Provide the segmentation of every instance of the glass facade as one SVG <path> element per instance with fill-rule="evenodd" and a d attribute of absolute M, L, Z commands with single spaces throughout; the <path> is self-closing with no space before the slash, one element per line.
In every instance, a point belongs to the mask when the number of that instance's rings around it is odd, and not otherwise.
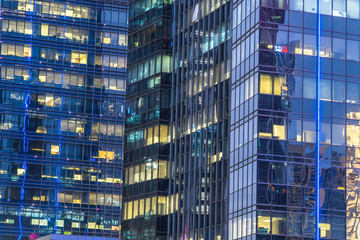
<path fill-rule="evenodd" d="M 0 0 L 1 29 L 0 38 L 1 53 L 0 60 L 0 217 L 0 239 L 25 239 L 32 232 L 42 235 L 53 234 L 120 237 L 121 212 L 124 115 L 124 103 L 126 68 L 127 30 L 127 3 L 120 1 L 53 1 L 31 0 Z"/>
<path fill-rule="evenodd" d="M 129 3 L 130 12 L 129 17 L 129 40 L 126 115 L 125 147 L 124 160 L 124 181 L 123 202 L 124 208 L 122 226 L 122 239 L 166 239 L 168 204 L 168 170 L 169 136 L 171 77 L 171 34 L 172 0 L 134 0 Z"/>
<path fill-rule="evenodd" d="M 174 1 L 173 73 L 172 86 L 171 127 L 170 170 L 168 238 L 175 239 L 218 240 L 227 238 L 227 208 L 228 190 L 227 186 L 229 150 L 229 98 L 231 65 L 231 1 L 224 0 L 220 1 L 208 0 L 198 1 L 194 0 Z"/>
<path fill-rule="evenodd" d="M 349 0 L 256 0 L 233 1 L 231 99 L 229 206 L 229 239 L 360 239 L 358 194 L 359 195 L 358 167 L 359 155 L 359 97 L 360 65 L 359 52 L 360 42 L 359 1 Z"/>

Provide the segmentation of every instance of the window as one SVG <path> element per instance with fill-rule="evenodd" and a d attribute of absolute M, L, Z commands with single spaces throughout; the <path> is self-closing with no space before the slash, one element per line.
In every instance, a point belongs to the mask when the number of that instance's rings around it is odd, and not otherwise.
<path fill-rule="evenodd" d="M 314 78 L 304 77 L 303 82 L 303 96 L 304 98 L 315 99 L 316 97 L 316 79 Z"/>
<path fill-rule="evenodd" d="M 258 211 L 258 221 L 257 219 L 258 224 L 257 229 L 257 233 L 270 233 L 270 226 L 271 222 L 270 217 L 270 213 L 262 211 Z"/>
<path fill-rule="evenodd" d="M 283 213 L 273 212 L 272 215 L 272 234 L 285 234 L 286 230 L 286 215 Z"/>
<path fill-rule="evenodd" d="M 126 46 L 127 45 L 126 36 L 125 34 L 119 34 L 119 45 L 122 46 Z"/>
<path fill-rule="evenodd" d="M 138 208 L 139 206 L 139 201 L 134 201 L 134 205 L 133 203 L 134 207 L 133 214 L 133 218 L 136 218 L 139 214 Z"/>
<path fill-rule="evenodd" d="M 304 11 L 307 12 L 312 13 L 316 13 L 317 11 L 317 1 L 311 0 L 304 0 Z"/>
<path fill-rule="evenodd" d="M 358 0 L 347 0 L 347 16 L 348 18 L 359 19 L 360 17 L 360 1 Z"/>
<path fill-rule="evenodd" d="M 305 55 L 312 56 L 316 56 L 316 36 L 314 35 L 304 34 L 304 49 L 303 54 Z"/>
<path fill-rule="evenodd" d="M 56 220 L 56 226 L 59 227 L 64 227 L 64 220 Z"/>
<path fill-rule="evenodd" d="M 41 36 L 48 36 L 49 34 L 49 25 L 47 24 L 41 24 Z"/>
<path fill-rule="evenodd" d="M 321 57 L 330 58 L 332 57 L 332 41 L 331 37 L 320 36 L 320 53 L 319 53 Z"/>
<path fill-rule="evenodd" d="M 34 9 L 34 1 L 32 0 L 18 0 L 18 10 L 25 11 L 33 11 Z"/>
<path fill-rule="evenodd" d="M 109 160 L 114 160 L 115 156 L 115 155 L 114 151 L 99 151 L 99 158 L 101 158 Z"/>
<path fill-rule="evenodd" d="M 168 143 L 169 141 L 170 136 L 169 135 L 169 126 L 165 125 L 160 125 L 160 142 L 163 143 Z"/>
<path fill-rule="evenodd" d="M 320 86 L 320 99 L 323 100 L 327 101 L 331 101 L 331 80 L 321 79 Z"/>
<path fill-rule="evenodd" d="M 57 145 L 51 145 L 51 154 L 54 155 L 58 155 L 59 153 L 59 146 Z"/>
<path fill-rule="evenodd" d="M 320 131 L 321 129 L 320 136 L 320 142 L 322 143 L 331 144 L 331 125 L 330 123 L 326 123 L 322 122 L 321 124 Z"/>
<path fill-rule="evenodd" d="M 22 57 L 31 57 L 31 48 L 29 45 L 15 44 L 3 43 L 1 47 L 1 53 L 2 55 L 6 55 Z"/>
<path fill-rule="evenodd" d="M 316 141 L 316 131 L 315 133 L 316 126 L 315 122 L 308 121 L 304 121 L 303 124 L 303 140 L 304 142 L 308 142 L 315 143 Z"/>
<path fill-rule="evenodd" d="M 140 199 L 139 202 L 139 216 L 140 216 L 144 215 L 145 211 L 145 205 L 144 207 L 145 201 L 144 199 Z"/>
<path fill-rule="evenodd" d="M 326 15 L 332 15 L 332 1 L 330 0 L 320 0 L 320 13 Z"/>
<path fill-rule="evenodd" d="M 272 94 L 272 76 L 270 75 L 265 74 L 261 74 L 260 77 L 260 93 L 265 94 Z"/>
<path fill-rule="evenodd" d="M 347 146 L 352 146 L 359 147 L 360 145 L 360 126 L 352 125 L 347 125 L 346 128 L 346 132 L 347 138 L 346 136 L 347 142 Z"/>
<path fill-rule="evenodd" d="M 360 52 L 359 41 L 349 40 L 347 40 L 347 59 L 349 60 L 360 61 L 360 57 L 359 56 Z"/>
<path fill-rule="evenodd" d="M 345 145 L 345 127 L 344 125 L 336 124 L 332 124 L 332 144 L 335 145 Z"/>
<path fill-rule="evenodd" d="M 275 76 L 274 79 L 274 95 L 286 95 L 287 92 L 286 79 L 284 75 L 279 75 L 281 76 Z"/>
<path fill-rule="evenodd" d="M 288 1 L 290 2 L 290 7 L 289 5 L 290 10 L 301 11 L 303 11 L 303 0 L 290 0 L 292 1 Z"/>
<path fill-rule="evenodd" d="M 159 216 L 160 215 L 166 215 L 167 213 L 167 197 L 161 196 L 159 196 L 158 199 L 158 205 L 157 207 Z"/>
<path fill-rule="evenodd" d="M 359 85 L 358 83 L 347 82 L 347 102 L 350 103 L 359 103 Z"/>
<path fill-rule="evenodd" d="M 333 94 L 333 101 L 336 102 L 341 102 L 345 101 L 345 82 L 337 81 L 333 81 L 333 90 L 332 88 Z"/>
<path fill-rule="evenodd" d="M 87 64 L 87 53 L 85 52 L 77 52 L 73 51 L 71 55 L 71 61 L 72 63 Z"/>
<path fill-rule="evenodd" d="M 163 56 L 162 61 L 162 72 L 170 73 L 169 72 L 171 71 L 171 57 L 169 56 Z"/>
<path fill-rule="evenodd" d="M 299 120 L 290 119 L 288 122 L 288 140 L 297 141 L 301 142 L 302 130 L 301 126 L 303 121 Z"/>
<path fill-rule="evenodd" d="M 103 35 L 102 42 L 105 44 L 110 44 L 111 42 L 110 33 L 108 32 L 102 33 Z"/>
<path fill-rule="evenodd" d="M 283 125 L 275 125 L 274 123 L 273 128 L 273 137 L 280 140 L 286 140 L 286 127 Z"/>
<path fill-rule="evenodd" d="M 19 168 L 17 170 L 17 175 L 20 176 L 24 176 L 26 171 L 25 169 Z"/>
<path fill-rule="evenodd" d="M 168 172 L 167 166 L 167 162 L 165 161 L 160 161 L 159 164 L 159 178 L 167 178 L 167 170 Z"/>
<path fill-rule="evenodd" d="M 345 2 L 347 0 L 333 0 L 333 16 L 342 17 L 346 17 Z"/>
<path fill-rule="evenodd" d="M 341 59 L 345 59 L 346 55 L 346 51 L 345 50 L 346 44 L 345 39 L 335 38 L 333 38 L 333 58 Z"/>

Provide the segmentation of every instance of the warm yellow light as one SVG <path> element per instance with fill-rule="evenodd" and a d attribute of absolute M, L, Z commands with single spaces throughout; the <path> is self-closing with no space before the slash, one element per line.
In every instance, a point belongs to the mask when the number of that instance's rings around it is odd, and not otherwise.
<path fill-rule="evenodd" d="M 102 158 L 112 160 L 116 157 L 114 157 L 114 152 L 112 151 L 99 151 L 99 158 Z"/>
<path fill-rule="evenodd" d="M 51 154 L 54 155 L 58 155 L 59 153 L 59 146 L 57 145 L 51 145 Z"/>
<path fill-rule="evenodd" d="M 285 140 L 286 138 L 286 131 L 285 126 L 279 125 L 273 125 L 273 135 L 274 137 L 279 139 L 280 140 Z"/>
<path fill-rule="evenodd" d="M 25 169 L 19 168 L 17 170 L 17 175 L 20 176 L 24 176 L 25 174 Z"/>

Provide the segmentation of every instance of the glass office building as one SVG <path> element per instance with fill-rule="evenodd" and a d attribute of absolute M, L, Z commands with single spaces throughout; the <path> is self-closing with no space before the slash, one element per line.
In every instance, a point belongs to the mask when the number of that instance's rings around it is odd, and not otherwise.
<path fill-rule="evenodd" d="M 167 207 L 168 199 L 167 195 L 168 183 L 169 124 L 170 116 L 171 68 L 171 35 L 172 1 L 168 0 L 161 1 L 153 0 L 133 0 L 129 2 L 130 11 L 129 16 L 129 34 L 128 65 L 125 144 L 124 163 L 124 181 L 123 202 L 124 206 L 122 228 L 122 239 L 143 239 L 154 240 L 166 239 L 167 225 Z"/>
<path fill-rule="evenodd" d="M 360 17 L 358 0 L 261 0 L 233 1 L 232 24 L 231 119 L 229 177 L 229 239 L 360 239 L 360 226 L 358 197 L 360 184 L 359 180 L 360 114 L 360 77 Z"/>
<path fill-rule="evenodd" d="M 123 149 L 124 105 L 126 66 L 127 3 L 123 1 L 84 1 L 1 0 L 0 5 L 1 28 L 0 39 L 1 50 L 0 63 L 1 78 L 0 85 L 0 239 L 26 239 L 30 233 L 98 236 L 119 237 L 121 220 L 121 196 Z"/>
<path fill-rule="evenodd" d="M 229 131 L 229 99 L 231 60 L 231 1 L 224 0 L 220 1 L 205 0 L 201 1 L 186 0 L 174 2 L 173 65 L 171 123 L 170 177 L 169 200 L 169 239 L 209 239 L 216 240 L 227 239 L 227 208 L 228 190 L 227 186 L 229 153 L 228 149 Z"/>

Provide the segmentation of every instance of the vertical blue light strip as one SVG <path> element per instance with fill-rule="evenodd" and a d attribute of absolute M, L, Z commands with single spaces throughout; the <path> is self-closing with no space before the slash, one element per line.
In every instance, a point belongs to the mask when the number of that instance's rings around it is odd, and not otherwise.
<path fill-rule="evenodd" d="M 317 0 L 317 76 L 316 91 L 317 89 L 316 98 L 316 107 L 317 105 L 316 114 L 316 164 L 315 168 L 316 180 L 315 213 L 315 239 L 318 240 L 320 239 L 320 231 L 319 227 L 320 217 L 320 133 L 321 121 L 320 116 L 321 110 L 320 112 L 321 106 L 320 100 L 321 74 L 321 59 L 320 55 L 321 33 L 321 28 L 320 5 L 320 0 Z"/>

